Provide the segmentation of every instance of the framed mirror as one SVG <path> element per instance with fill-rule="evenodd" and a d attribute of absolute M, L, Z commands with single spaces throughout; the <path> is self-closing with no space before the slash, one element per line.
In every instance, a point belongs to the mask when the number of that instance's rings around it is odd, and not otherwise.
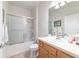
<path fill-rule="evenodd" d="M 69 3 L 68 4 L 65 0 L 65 5 L 63 6 L 58 6 L 61 8 L 56 9 L 53 7 L 49 9 L 49 21 L 53 21 L 53 25 L 51 26 L 52 30 L 51 31 L 53 34 L 57 32 L 59 33 L 57 34 L 62 33 L 62 35 L 79 35 L 79 26 L 78 28 L 79 22 L 78 24 L 79 20 L 79 1 L 72 1 Z M 50 30 L 49 29 L 49 31 L 50 31 Z"/>

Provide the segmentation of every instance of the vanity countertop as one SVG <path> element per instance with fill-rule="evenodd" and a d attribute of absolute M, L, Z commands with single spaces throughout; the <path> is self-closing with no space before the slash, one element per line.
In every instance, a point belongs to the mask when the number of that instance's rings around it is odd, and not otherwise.
<path fill-rule="evenodd" d="M 66 38 L 56 39 L 53 37 L 39 37 L 38 39 L 44 42 L 45 42 L 50 45 L 55 47 L 55 48 L 59 49 L 68 54 L 74 57 L 78 58 L 79 56 L 79 45 L 77 45 L 74 43 L 69 43 Z"/>

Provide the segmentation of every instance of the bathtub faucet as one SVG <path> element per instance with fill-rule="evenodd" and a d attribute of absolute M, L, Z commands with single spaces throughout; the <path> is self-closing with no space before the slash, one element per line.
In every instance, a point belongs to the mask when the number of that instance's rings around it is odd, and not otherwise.
<path fill-rule="evenodd" d="M 6 45 L 5 44 L 4 42 L 0 42 L 0 48 L 2 48 Z"/>

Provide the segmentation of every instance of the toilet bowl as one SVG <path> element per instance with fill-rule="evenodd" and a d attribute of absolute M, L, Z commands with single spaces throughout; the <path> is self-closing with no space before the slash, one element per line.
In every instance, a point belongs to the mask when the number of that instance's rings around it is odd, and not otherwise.
<path fill-rule="evenodd" d="M 33 44 L 31 45 L 30 46 L 30 57 L 32 58 L 36 58 L 38 55 L 38 44 Z"/>

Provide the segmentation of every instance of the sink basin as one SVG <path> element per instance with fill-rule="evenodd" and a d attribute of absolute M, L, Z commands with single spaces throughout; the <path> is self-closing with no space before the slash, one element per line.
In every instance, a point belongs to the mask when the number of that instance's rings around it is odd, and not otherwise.
<path fill-rule="evenodd" d="M 46 39 L 51 42 L 59 45 L 63 45 L 68 43 L 67 39 L 61 38 L 58 39 L 54 38 L 48 38 L 50 39 Z"/>

